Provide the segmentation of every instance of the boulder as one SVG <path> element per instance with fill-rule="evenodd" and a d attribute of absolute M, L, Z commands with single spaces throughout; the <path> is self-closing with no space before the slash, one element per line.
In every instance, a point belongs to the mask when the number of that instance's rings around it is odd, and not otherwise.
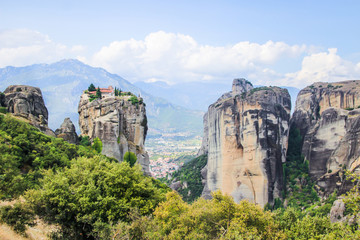
<path fill-rule="evenodd" d="M 74 144 L 78 144 L 79 142 L 78 136 L 74 125 L 70 119 L 71 118 L 65 118 L 64 121 L 59 128 L 55 130 L 56 137 L 61 138 L 62 138 L 70 143 Z"/>
<path fill-rule="evenodd" d="M 7 108 L 7 111 L 15 116 L 23 118 L 29 121 L 30 124 L 36 127 L 45 134 L 56 137 L 54 133 L 48 126 L 48 111 L 45 105 L 42 94 L 41 90 L 39 88 L 30 86 L 22 85 L 11 85 L 4 90 L 5 98 L 4 104 Z"/>

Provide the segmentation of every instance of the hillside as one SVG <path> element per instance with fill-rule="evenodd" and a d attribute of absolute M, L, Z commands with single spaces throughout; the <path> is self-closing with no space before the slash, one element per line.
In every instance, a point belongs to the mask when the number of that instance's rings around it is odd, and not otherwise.
<path fill-rule="evenodd" d="M 198 187 L 201 181 L 199 170 L 204 166 L 206 157 L 202 156 L 186 164 L 180 174 L 175 176 L 182 184 L 183 195 L 190 197 L 187 201 L 194 201 L 189 205 L 175 192 L 171 192 L 158 181 L 143 175 L 139 166 L 130 167 L 127 162 L 119 163 L 99 154 L 93 148 L 69 144 L 63 140 L 45 135 L 25 121 L 17 119 L 9 114 L 0 114 L 0 181 L 0 196 L 3 201 L 0 205 L 0 236 L 16 239 L 29 239 L 35 230 L 40 238 L 47 233 L 52 232 L 48 239 L 165 239 L 318 239 L 360 239 L 357 216 L 359 203 L 356 187 L 345 196 L 343 200 L 347 211 L 339 218 L 338 213 L 330 213 L 333 197 L 321 202 L 316 202 L 308 208 L 302 210 L 288 205 L 286 209 L 280 204 L 272 206 L 280 209 L 273 212 L 263 210 L 260 206 L 245 200 L 236 203 L 230 195 L 224 195 L 218 191 L 212 193 L 212 200 L 206 200 L 202 198 L 196 199 L 201 189 L 184 185 L 191 184 Z M 337 223 L 330 222 L 332 218 L 344 220 Z M 296 166 L 289 165 L 291 175 Z M 24 236 L 15 235 L 12 229 Z M 27 237 L 24 231 L 30 227 Z M 297 177 L 302 177 L 305 173 L 300 173 Z M 265 209 L 272 209 L 267 204 Z M 38 224 L 34 229 L 35 219 Z M 52 228 L 49 224 L 57 226 Z M 355 182 L 360 179 L 355 177 Z M 293 153 L 297 154 L 296 148 Z M 191 196 L 193 192 L 196 196 Z"/>

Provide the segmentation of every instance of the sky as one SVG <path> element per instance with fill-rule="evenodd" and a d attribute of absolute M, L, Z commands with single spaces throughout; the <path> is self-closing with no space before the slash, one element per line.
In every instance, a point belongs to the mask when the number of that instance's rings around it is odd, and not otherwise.
<path fill-rule="evenodd" d="M 360 79 L 360 46 L 359 42 L 360 8 L 360 1 L 351 0 L 283 1 L 225 1 L 202 0 L 162 1 L 141 0 L 123 1 L 82 1 L 42 1 L 38 0 L 26 1 L 10 1 L 0 0 L 0 68 L 8 66 L 23 66 L 41 63 L 52 63 L 62 59 L 75 58 L 91 66 L 104 68 L 110 72 L 118 74 L 131 82 L 142 81 L 150 82 L 164 81 L 170 84 L 193 81 L 210 82 L 231 82 L 233 78 L 243 77 L 258 85 L 273 85 L 301 87 L 320 81 L 330 82 L 353 79 Z"/>

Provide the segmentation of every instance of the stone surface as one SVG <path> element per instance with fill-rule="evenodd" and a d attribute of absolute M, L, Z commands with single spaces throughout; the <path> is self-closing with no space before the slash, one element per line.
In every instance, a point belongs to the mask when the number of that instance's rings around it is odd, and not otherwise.
<path fill-rule="evenodd" d="M 223 95 L 214 104 L 210 105 L 204 117 L 204 133 L 203 142 L 199 154 L 208 154 L 208 160 L 206 168 L 202 172 L 205 184 L 202 196 L 206 198 L 210 198 L 210 192 L 219 189 L 223 192 L 232 195 L 237 202 L 243 199 L 247 199 L 262 206 L 280 196 L 283 185 L 282 164 L 286 159 L 286 154 L 288 139 L 288 125 L 290 117 L 291 101 L 287 90 L 276 87 L 266 87 L 253 89 L 252 84 L 244 79 L 235 79 L 233 83 L 233 91 Z"/>
<path fill-rule="evenodd" d="M 55 136 L 54 132 L 48 128 L 48 111 L 45 105 L 43 98 L 42 93 L 40 89 L 35 87 L 23 85 L 11 85 L 4 90 L 5 98 L 4 104 L 7 108 L 7 111 L 11 113 L 16 116 L 21 117 L 29 121 L 30 124 L 36 127 L 45 134 L 56 137 Z"/>
<path fill-rule="evenodd" d="M 353 81 L 348 81 L 333 83 L 328 83 L 322 82 L 316 83 L 301 90 L 297 98 L 295 110 L 291 122 L 292 126 L 299 128 L 303 139 L 302 153 L 309 162 L 309 171 L 311 178 L 317 182 L 320 195 L 327 196 L 336 189 L 339 193 L 343 193 L 350 189 L 352 185 L 345 181 L 343 170 L 346 169 L 357 172 L 360 162 L 360 81 Z"/>
<path fill-rule="evenodd" d="M 102 154 L 115 158 L 122 162 L 124 154 L 128 151 L 133 152 L 137 155 L 137 161 L 142 167 L 144 172 L 149 175 L 149 157 L 145 149 L 144 145 L 148 127 L 145 106 L 143 103 L 135 105 L 128 100 L 131 96 L 113 97 L 109 97 L 102 99 L 97 99 L 91 102 L 90 103 L 88 95 L 84 93 L 81 97 L 78 108 L 79 116 L 79 123 L 81 134 L 89 137 L 92 142 L 94 138 L 99 137 L 103 144 Z"/>
<path fill-rule="evenodd" d="M 330 214 L 329 216 L 332 223 L 341 221 L 345 221 L 344 220 L 345 204 L 342 199 L 337 199 L 339 200 L 335 200 L 332 207 L 331 206 Z"/>
<path fill-rule="evenodd" d="M 74 144 L 78 144 L 79 142 L 78 136 L 74 125 L 70 119 L 71 118 L 65 118 L 63 123 L 61 124 L 60 128 L 56 129 L 55 133 L 57 138 L 62 138 L 70 143 Z"/>

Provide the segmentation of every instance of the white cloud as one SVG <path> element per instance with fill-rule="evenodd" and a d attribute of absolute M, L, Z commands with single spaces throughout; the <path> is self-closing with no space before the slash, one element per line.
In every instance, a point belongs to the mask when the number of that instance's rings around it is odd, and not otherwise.
<path fill-rule="evenodd" d="M 0 32 L 0 67 L 11 66 L 22 66 L 37 63 L 50 63 L 65 58 L 76 58 L 95 67 L 102 67 L 110 72 L 118 74 L 131 81 L 164 81 L 171 83 L 186 81 L 230 81 L 236 77 L 245 77 L 255 84 L 268 85 L 282 85 L 302 87 L 318 81 L 338 81 L 350 79 L 360 79 L 360 63 L 356 63 L 343 59 L 334 48 L 322 52 L 320 47 L 300 45 L 290 45 L 283 42 L 268 41 L 262 44 L 250 42 L 239 42 L 233 45 L 221 46 L 213 46 L 200 44 L 190 36 L 181 34 L 169 33 L 162 31 L 151 33 L 142 40 L 131 39 L 113 42 L 94 53 L 89 48 L 82 45 L 68 46 L 52 41 L 49 36 L 35 31 L 21 29 Z M 297 71 L 291 71 L 286 70 L 287 65 L 296 62 Z"/>
<path fill-rule="evenodd" d="M 345 60 L 338 55 L 337 54 L 337 48 L 332 48 L 325 52 L 315 53 L 310 55 L 303 58 L 301 70 L 297 71 L 297 72 L 285 74 L 285 78 L 282 79 L 283 82 L 289 85 L 301 87 L 312 84 L 314 82 L 333 82 L 354 79 L 360 79 L 360 63 L 355 63 Z"/>
<path fill-rule="evenodd" d="M 86 62 L 92 65 L 103 67 L 108 70 L 119 74 L 127 78 L 131 81 L 157 79 L 169 82 L 190 81 L 203 81 L 227 79 L 234 77 L 246 77 L 257 72 L 263 72 L 263 69 L 267 69 L 274 63 L 280 59 L 299 57 L 307 51 L 307 47 L 296 45 L 291 46 L 285 43 L 269 41 L 263 44 L 244 42 L 240 42 L 236 44 L 227 46 L 216 46 L 202 45 L 198 43 L 190 36 L 159 31 L 148 35 L 144 40 L 135 40 L 133 39 L 113 42 L 93 55 L 91 59 Z"/>
<path fill-rule="evenodd" d="M 60 60 L 64 58 L 71 58 L 76 56 L 75 53 L 80 53 L 85 49 L 80 46 L 68 47 L 62 44 L 53 42 L 48 36 L 38 32 L 25 29 L 18 29 L 16 30 L 0 31 L 0 67 L 11 66 L 22 66 L 37 63 L 48 63 Z"/>

